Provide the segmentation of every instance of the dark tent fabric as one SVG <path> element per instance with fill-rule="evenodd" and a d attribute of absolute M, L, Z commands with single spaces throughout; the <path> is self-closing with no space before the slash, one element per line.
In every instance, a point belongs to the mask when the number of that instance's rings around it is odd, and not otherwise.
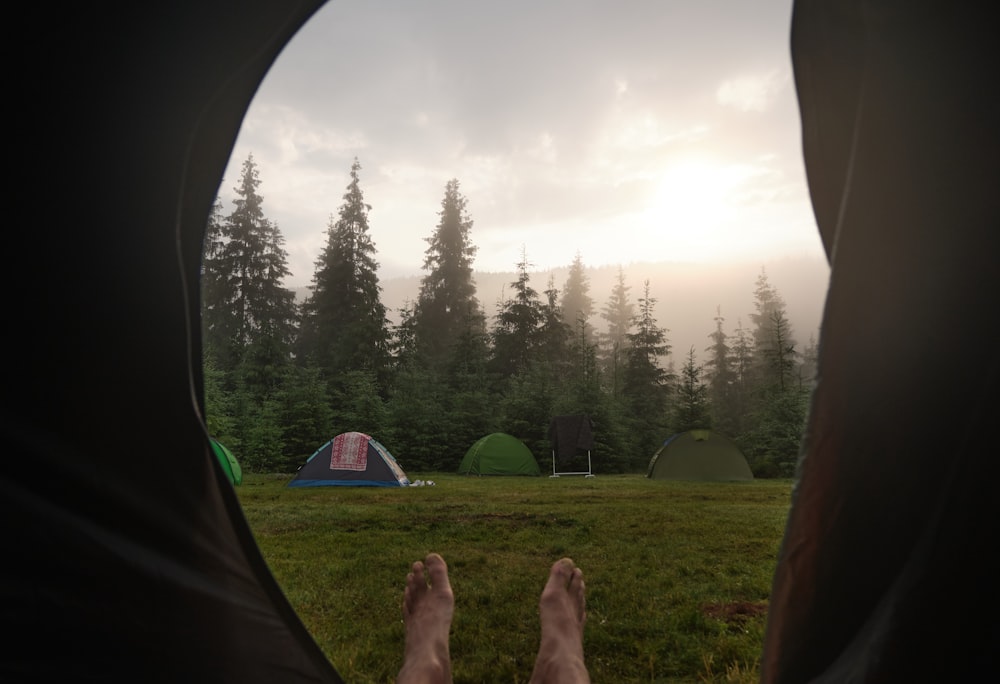
<path fill-rule="evenodd" d="M 410 485 L 410 481 L 390 452 L 380 443 L 367 434 L 356 432 L 349 432 L 338 435 L 314 452 L 289 483 L 289 487 L 353 486 L 402 487 Z"/>
<path fill-rule="evenodd" d="M 113 3 L 101 7 L 31 2 L 18 7 L 16 25 L 37 34 L 41 50 L 10 61 L 14 127 L 30 144 L 12 146 L 9 162 L 19 169 L 10 192 L 20 207 L 44 208 L 46 229 L 13 231 L 4 247 L 9 255 L 43 257 L 45 268 L 26 290 L 23 269 L 4 269 L 5 305 L 11 363 L 3 382 L 5 455 L 0 476 L 0 525 L 9 552 L 0 570 L 0 609 L 7 632 L 0 650 L 0 681 L 197 682 L 337 682 L 342 680 L 295 614 L 260 553 L 231 485 L 217 463 L 204 422 L 199 281 L 202 244 L 207 218 L 244 115 L 263 76 L 287 41 L 321 3 L 312 1 L 230 3 L 215 0 L 176 0 L 158 3 Z M 50 181 L 72 166 L 72 182 Z"/>
<path fill-rule="evenodd" d="M 229 449 L 220 442 L 212 438 L 210 441 L 213 450 L 221 467 L 233 485 L 240 485 L 242 482 L 242 469 L 238 461 Z"/>
<path fill-rule="evenodd" d="M 479 439 L 468 449 L 459 466 L 458 473 L 468 475 L 540 475 L 540 468 L 530 449 L 520 440 L 506 433 L 492 433 Z"/>
<path fill-rule="evenodd" d="M 45 208 L 44 230 L 10 230 L 4 247 L 9 255 L 43 257 L 45 271 L 25 288 L 24 269 L 3 269 L 8 353 L 14 360 L 3 383 L 5 457 L 0 468 L 0 530 L 11 553 L 0 569 L 4 625 L 2 677 L 13 681 L 194 682 L 335 682 L 341 680 L 275 584 L 211 449 L 204 423 L 198 280 L 204 227 L 246 109 L 273 59 L 322 0 L 174 0 L 168 3 L 21 4 L 12 25 L 41 31 L 38 40 L 13 49 L 8 90 L 13 128 L 26 141 L 7 151 L 16 205 Z M 990 427 L 1000 413 L 1000 350 L 996 321 L 1000 244 L 1000 93 L 990 85 L 997 59 L 990 3 L 797 0 L 793 11 L 792 54 L 802 118 L 804 166 L 831 273 L 820 341 L 819 371 L 793 503 L 774 579 L 761 667 L 763 682 L 984 681 L 997 670 L 1000 566 L 991 545 L 1000 535 L 1000 518 L 992 509 L 1000 462 Z M 72 182 L 51 183 L 67 167 Z"/>
<path fill-rule="evenodd" d="M 707 481 L 746 481 L 755 479 L 743 454 L 733 441 L 718 433 L 707 429 L 697 429 L 678 433 L 667 438 L 650 460 L 646 477 L 653 479 Z"/>
<path fill-rule="evenodd" d="M 830 285 L 822 321 L 818 373 L 793 502 L 773 584 L 761 670 L 763 682 L 981 681 L 996 676 L 1000 639 L 998 623 L 1000 562 L 992 547 L 1000 535 L 1000 517 L 993 508 L 1000 467 L 992 426 L 1000 414 L 1000 351 L 997 316 L 1000 281 L 1000 92 L 984 83 L 997 73 L 996 25 L 990 3 L 825 1 L 796 1 L 793 14 L 792 57 L 800 107 L 805 165 L 817 222 L 831 265 Z"/>
<path fill-rule="evenodd" d="M 547 434 L 558 462 L 563 463 L 573 459 L 578 455 L 580 450 L 590 450 L 594 447 L 593 426 L 591 418 L 584 414 L 553 417 Z"/>

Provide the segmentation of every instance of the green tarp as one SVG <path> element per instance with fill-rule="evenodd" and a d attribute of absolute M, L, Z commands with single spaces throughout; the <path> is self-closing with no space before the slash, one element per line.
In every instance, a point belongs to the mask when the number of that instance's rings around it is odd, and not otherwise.
<path fill-rule="evenodd" d="M 530 475 L 537 476 L 541 475 L 539 466 L 533 455 L 526 445 L 518 439 L 508 434 L 499 432 L 487 435 L 475 442 L 466 453 L 458 470 L 459 474 L 480 475 Z"/>

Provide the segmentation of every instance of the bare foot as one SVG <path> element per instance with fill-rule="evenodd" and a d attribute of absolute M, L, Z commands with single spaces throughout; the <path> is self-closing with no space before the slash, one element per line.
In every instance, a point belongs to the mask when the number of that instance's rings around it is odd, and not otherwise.
<path fill-rule="evenodd" d="M 552 566 L 548 580 L 541 594 L 539 605 L 541 628 L 540 646 L 531 678 L 531 684 L 578 684 L 591 682 L 584 661 L 583 634 L 586 617 L 585 606 L 585 587 L 582 571 L 568 558 L 563 558 Z"/>
<path fill-rule="evenodd" d="M 435 684 L 452 682 L 449 643 L 450 627 L 454 609 L 454 596 L 449 582 L 446 563 L 440 555 L 431 552 L 423 562 L 416 561 L 406 579 L 403 603 L 403 611 L 406 634 L 405 639 L 404 662 L 397 678 L 397 684 Z"/>

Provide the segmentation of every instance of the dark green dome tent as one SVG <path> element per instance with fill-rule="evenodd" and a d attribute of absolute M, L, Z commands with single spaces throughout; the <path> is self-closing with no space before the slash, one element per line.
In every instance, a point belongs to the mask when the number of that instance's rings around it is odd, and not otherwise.
<path fill-rule="evenodd" d="M 496 432 L 485 436 L 476 441 L 467 451 L 458 470 L 458 474 L 477 475 L 519 475 L 540 476 L 540 468 L 529 448 L 520 440 L 506 433 Z"/>
<path fill-rule="evenodd" d="M 242 482 L 242 470 L 240 465 L 235 457 L 227 447 L 213 438 L 211 441 L 211 445 L 219 463 L 231 482 L 235 485 L 240 485 Z"/>
<path fill-rule="evenodd" d="M 725 436 L 707 429 L 697 429 L 675 434 L 668 438 L 652 457 L 648 466 L 647 477 L 653 479 L 710 481 L 742 481 L 754 479 L 744 455 L 737 445 Z"/>
<path fill-rule="evenodd" d="M 109 4 L 101 13 L 84 3 L 23 3 L 14 26 L 45 27 L 45 55 L 34 55 L 31 41 L 11 48 L 9 97 L 28 145 L 12 146 L 7 157 L 17 203 L 73 220 L 47 222 L 44 230 L 8 231 L 7 254 L 44 256 L 45 276 L 31 281 L 31 294 L 5 300 L 12 364 L 5 378 L 0 513 L 9 557 L 0 570 L 8 632 L 2 665 L 9 678 L 55 681 L 342 682 L 326 653 L 315 642 L 270 572 L 231 486 L 222 487 L 207 433 L 199 295 L 206 225 L 244 116 L 271 63 L 323 0 L 224 2 L 215 0 Z M 773 582 L 761 655 L 760 682 L 988 681 L 999 669 L 1000 631 L 988 617 L 1000 612 L 997 554 L 984 552 L 1000 534 L 1000 517 L 992 510 L 1000 469 L 990 423 L 1000 412 L 1000 348 L 996 343 L 1000 240 L 1000 95 L 984 81 L 998 61 L 992 3 L 795 0 L 789 28 L 775 27 L 775 48 L 790 49 L 800 113 L 804 164 L 815 220 L 832 269 L 819 342 L 818 376 Z M 86 169 L 52 190 L 52 169 L 66 163 L 68 150 Z M 25 289 L 24 269 L 9 268 L 0 277 L 7 293 Z M 118 444 L 142 444 L 123 458 Z M 968 363 L 946 362 L 953 349 Z"/>
<path fill-rule="evenodd" d="M 390 487 L 404 487 L 410 484 L 408 477 L 388 449 L 369 435 L 359 432 L 347 432 L 336 436 L 313 453 L 287 487 L 355 486 Z"/>

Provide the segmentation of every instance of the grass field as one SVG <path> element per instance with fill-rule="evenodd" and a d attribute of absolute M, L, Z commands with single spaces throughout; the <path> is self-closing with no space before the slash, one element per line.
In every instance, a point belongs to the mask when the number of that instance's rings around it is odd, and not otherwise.
<path fill-rule="evenodd" d="M 346 681 L 359 684 L 393 682 L 402 660 L 404 634 L 400 608 L 404 579 L 411 562 L 437 550 L 447 560 L 457 601 L 451 643 L 455 683 L 527 682 L 538 643 L 537 600 L 552 561 L 570 555 L 584 571 L 587 588 L 586 658 L 593 682 L 756 682 L 770 585 L 791 494 L 791 481 L 760 480 L 752 483 L 699 483 L 652 481 L 638 475 L 482 478 L 443 474 L 410 474 L 411 479 L 434 480 L 435 486 L 400 488 L 286 488 L 289 477 L 247 475 L 237 491 L 265 558 L 304 623 Z"/>

